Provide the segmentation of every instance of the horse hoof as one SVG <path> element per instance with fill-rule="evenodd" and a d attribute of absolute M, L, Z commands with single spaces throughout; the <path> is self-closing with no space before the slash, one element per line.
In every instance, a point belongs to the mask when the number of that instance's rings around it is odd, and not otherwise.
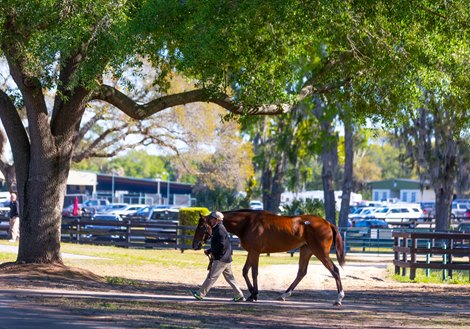
<path fill-rule="evenodd" d="M 336 301 L 333 305 L 338 307 L 342 305 L 342 303 L 338 301 Z"/>

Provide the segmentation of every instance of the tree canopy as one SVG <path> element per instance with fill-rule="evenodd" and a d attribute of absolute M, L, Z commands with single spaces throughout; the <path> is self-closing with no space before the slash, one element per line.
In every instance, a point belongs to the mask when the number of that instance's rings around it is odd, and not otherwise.
<path fill-rule="evenodd" d="M 432 93 L 442 106 L 449 106 L 458 114 L 456 122 L 460 127 L 468 127 L 469 80 L 468 71 L 469 62 L 468 25 L 470 9 L 466 0 L 445 1 L 429 0 L 422 1 L 312 0 L 235 1 L 99 0 L 55 0 L 27 1 L 13 0 L 0 2 L 0 35 L 1 57 L 7 62 L 13 84 L 0 90 L 0 115 L 13 151 L 22 219 L 18 262 L 60 262 L 60 212 L 67 176 L 87 104 L 93 101 L 108 103 L 133 119 L 140 120 L 175 106 L 196 102 L 212 102 L 235 114 L 278 114 L 289 110 L 293 106 L 319 98 L 330 107 L 347 98 L 354 116 L 379 115 L 389 119 L 405 112 L 404 108 L 416 111 L 423 102 L 423 90 Z M 138 69 L 146 61 L 155 68 L 153 96 L 145 99 L 134 98 L 141 88 Z M 175 71 L 195 80 L 195 86 L 178 92 L 169 90 L 169 81 Z M 126 70 L 130 67 L 136 68 L 132 74 Z"/>

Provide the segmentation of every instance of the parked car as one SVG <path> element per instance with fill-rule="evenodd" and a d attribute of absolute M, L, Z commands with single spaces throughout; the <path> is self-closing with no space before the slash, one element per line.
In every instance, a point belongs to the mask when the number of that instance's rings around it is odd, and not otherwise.
<path fill-rule="evenodd" d="M 122 219 L 119 215 L 113 214 L 108 214 L 105 213 L 101 214 L 97 214 L 93 217 L 93 221 L 100 222 L 109 222 L 113 225 L 101 225 L 103 224 L 88 225 L 84 228 L 95 232 L 85 236 L 92 240 L 106 241 L 113 240 L 124 240 L 126 236 L 122 233 L 125 232 L 126 228 L 125 226 L 118 226 Z M 103 231 L 103 234 L 98 232 Z"/>
<path fill-rule="evenodd" d="M 466 210 L 465 215 L 464 213 L 465 218 L 470 218 L 470 208 Z"/>
<path fill-rule="evenodd" d="M 145 230 L 146 232 L 150 232 L 152 235 L 146 237 L 146 242 L 152 242 L 164 240 L 171 240 L 174 238 L 169 238 L 168 234 L 176 236 L 177 230 L 176 226 L 179 224 L 179 209 L 175 208 L 163 209 L 155 208 L 151 210 L 149 217 L 146 222 L 150 224 L 157 224 L 166 226 L 164 227 L 146 227 Z M 159 234 L 163 234 L 160 237 Z"/>
<path fill-rule="evenodd" d="M 376 209 L 375 207 L 363 207 L 361 208 L 360 208 L 353 213 L 348 215 L 348 218 L 353 222 L 353 226 L 354 226 L 354 222 L 368 218 L 372 218 L 373 216 L 373 214 Z"/>
<path fill-rule="evenodd" d="M 135 212 L 135 213 L 127 215 L 126 217 L 132 220 L 136 220 L 147 221 L 151 219 L 155 219 L 155 215 L 158 219 L 160 217 L 161 211 L 169 210 L 172 209 L 176 211 L 180 211 L 176 208 L 172 208 L 169 206 L 165 206 L 157 205 L 155 206 L 145 206 Z"/>
<path fill-rule="evenodd" d="M 368 220 L 362 220 L 355 223 L 355 227 L 361 227 L 374 228 L 385 229 L 389 228 L 389 227 L 388 223 L 382 220 L 366 219 Z"/>
<path fill-rule="evenodd" d="M 5 232 L 5 238 L 8 234 L 9 222 L 9 213 L 10 209 L 9 205 L 9 201 L 4 202 L 0 203 L 0 231 L 1 233 Z"/>
<path fill-rule="evenodd" d="M 2 218 L 9 219 L 9 214 L 10 208 L 9 203 L 10 205 L 10 201 L 9 200 L 0 203 L 0 217 Z"/>
<path fill-rule="evenodd" d="M 470 249 L 470 241 L 468 240 L 462 240 L 454 243 L 454 248 L 459 249 L 467 250 Z M 457 231 L 461 232 L 470 233 L 470 222 L 463 222 L 458 225 L 457 230 Z M 461 254 L 455 254 L 455 256 L 460 257 L 468 257 L 468 253 L 465 253 Z"/>
<path fill-rule="evenodd" d="M 464 232 L 470 232 L 470 222 L 462 222 L 464 223 L 460 223 L 457 228 L 457 231 Z"/>
<path fill-rule="evenodd" d="M 466 217 L 467 211 L 470 207 L 470 205 L 469 203 L 457 202 L 453 201 L 455 202 L 452 202 L 451 217 L 453 219 L 458 218 L 456 219 L 462 220 Z"/>
<path fill-rule="evenodd" d="M 78 206 L 78 216 L 81 216 L 90 217 L 94 215 L 94 208 L 89 208 L 79 203 Z M 72 217 L 73 215 L 74 204 L 72 204 L 68 206 L 63 208 L 62 212 L 62 216 L 65 217 Z"/>
<path fill-rule="evenodd" d="M 378 219 L 383 220 L 388 212 L 390 208 L 388 207 L 380 207 L 376 208 L 372 215 L 373 215 L 374 219 Z"/>
<path fill-rule="evenodd" d="M 261 201 L 255 200 L 251 200 L 253 201 L 250 201 L 249 205 L 250 209 L 255 210 L 261 210 L 265 209 L 263 207 L 263 203 Z"/>
<path fill-rule="evenodd" d="M 97 213 L 112 213 L 112 212 L 124 210 L 128 205 L 127 203 L 111 203 L 97 211 Z"/>
<path fill-rule="evenodd" d="M 434 218 L 435 214 L 435 202 L 433 201 L 428 201 L 424 202 L 421 202 L 420 205 L 421 209 L 423 212 L 423 217 L 427 218 L 428 219 Z"/>
<path fill-rule="evenodd" d="M 384 218 L 386 222 L 392 221 L 414 219 L 418 219 L 423 217 L 423 213 L 421 209 L 418 207 L 412 206 L 408 206 L 402 205 L 404 206 L 398 206 L 390 207 Z"/>
<path fill-rule="evenodd" d="M 87 209 L 87 212 L 94 213 L 92 214 L 97 213 L 101 211 L 105 208 L 110 205 L 110 202 L 108 200 L 104 199 L 90 199 L 83 202 L 83 206 Z"/>
<path fill-rule="evenodd" d="M 130 215 L 134 214 L 138 211 L 146 207 L 147 207 L 147 205 L 139 204 L 129 204 L 123 207 L 119 207 L 118 209 L 115 209 L 115 208 L 105 212 L 108 214 L 114 214 L 122 216 Z"/>

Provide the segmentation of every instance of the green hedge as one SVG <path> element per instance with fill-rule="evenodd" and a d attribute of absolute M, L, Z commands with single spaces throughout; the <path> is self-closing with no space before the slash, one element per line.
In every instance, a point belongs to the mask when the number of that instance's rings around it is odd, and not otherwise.
<path fill-rule="evenodd" d="M 186 208 L 181 208 L 179 211 L 179 225 L 184 226 L 197 226 L 200 217 L 199 214 L 206 216 L 211 212 L 207 208 L 203 207 L 190 207 Z M 192 248 L 192 238 L 184 240 L 185 248 Z M 186 236 L 193 236 L 195 231 L 193 230 L 186 230 Z M 182 234 L 181 229 L 178 233 L 178 235 Z M 183 241 L 181 241 L 177 244 L 182 244 Z"/>

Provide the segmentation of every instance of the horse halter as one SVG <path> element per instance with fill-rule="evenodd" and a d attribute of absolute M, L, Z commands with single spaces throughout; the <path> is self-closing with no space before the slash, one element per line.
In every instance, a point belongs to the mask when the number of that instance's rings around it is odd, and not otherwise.
<path fill-rule="evenodd" d="M 204 231 L 202 239 L 202 243 L 205 244 L 212 236 L 212 229 L 209 223 L 207 218 L 205 218 L 204 223 Z"/>
<path fill-rule="evenodd" d="M 204 244 L 212 237 L 212 231 L 211 227 L 206 218 L 201 216 L 201 218 L 194 237 L 193 244 L 193 249 L 197 250 L 201 249 Z"/>

